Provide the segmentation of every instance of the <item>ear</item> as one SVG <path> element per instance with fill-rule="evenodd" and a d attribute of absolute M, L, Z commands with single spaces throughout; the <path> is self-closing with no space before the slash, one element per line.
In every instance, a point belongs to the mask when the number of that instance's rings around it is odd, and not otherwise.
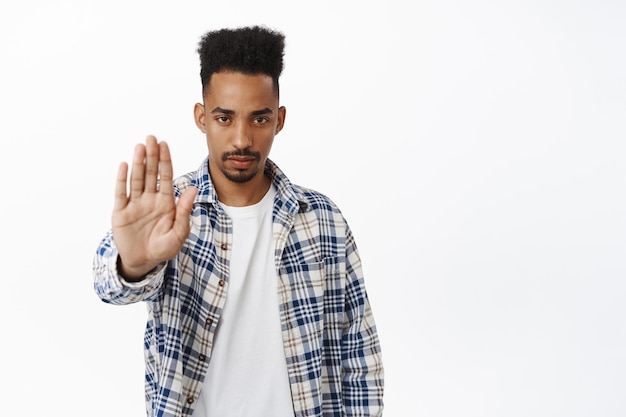
<path fill-rule="evenodd" d="M 278 118 L 276 127 L 275 134 L 277 134 L 283 129 L 285 121 L 286 115 L 286 109 L 284 106 L 280 106 L 278 110 Z"/>
<path fill-rule="evenodd" d="M 194 107 L 194 119 L 197 127 L 204 133 L 206 133 L 205 116 L 205 110 L 204 105 L 200 103 L 196 103 Z"/>

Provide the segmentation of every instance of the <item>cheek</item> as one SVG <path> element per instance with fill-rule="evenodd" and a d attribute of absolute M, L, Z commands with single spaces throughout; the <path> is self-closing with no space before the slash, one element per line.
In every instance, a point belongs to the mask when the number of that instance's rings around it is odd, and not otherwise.
<path fill-rule="evenodd" d="M 219 129 L 214 127 L 208 127 L 205 135 L 207 146 L 210 150 L 216 150 L 220 147 L 220 143 L 223 143 L 225 139 L 223 129 Z"/>
<path fill-rule="evenodd" d="M 261 142 L 258 145 L 259 149 L 265 152 L 265 153 L 269 153 L 270 149 L 272 148 L 273 140 L 273 135 L 267 135 L 269 136 L 263 138 Z"/>
<path fill-rule="evenodd" d="M 218 145 L 217 147 L 215 141 L 212 136 L 210 140 L 208 135 L 207 134 L 206 142 L 208 153 L 211 158 L 211 159 L 215 159 L 213 157 L 218 155 L 220 151 Z"/>

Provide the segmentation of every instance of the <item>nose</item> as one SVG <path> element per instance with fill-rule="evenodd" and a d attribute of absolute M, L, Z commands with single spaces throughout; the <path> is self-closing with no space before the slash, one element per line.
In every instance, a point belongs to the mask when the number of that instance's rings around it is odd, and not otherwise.
<path fill-rule="evenodd" d="M 233 138 L 233 145 L 238 149 L 244 149 L 248 148 L 252 145 L 251 134 L 249 126 L 245 123 L 241 122 L 236 125 Z"/>

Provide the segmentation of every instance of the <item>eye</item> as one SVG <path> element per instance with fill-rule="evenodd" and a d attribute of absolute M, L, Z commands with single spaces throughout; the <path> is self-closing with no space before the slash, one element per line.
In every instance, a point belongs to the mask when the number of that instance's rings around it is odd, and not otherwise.
<path fill-rule="evenodd" d="M 264 124 L 269 122 L 269 118 L 263 116 L 259 116 L 254 118 L 254 123 L 260 125 Z"/>
<path fill-rule="evenodd" d="M 218 122 L 224 124 L 224 123 L 228 123 L 230 120 L 230 118 L 228 116 L 222 115 L 221 116 L 217 116 L 216 119 Z"/>

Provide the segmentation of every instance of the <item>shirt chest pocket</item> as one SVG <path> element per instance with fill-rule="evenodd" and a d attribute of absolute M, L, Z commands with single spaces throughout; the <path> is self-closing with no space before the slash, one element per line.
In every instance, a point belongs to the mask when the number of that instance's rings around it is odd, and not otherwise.
<path fill-rule="evenodd" d="M 337 258 L 326 258 L 320 262 L 303 264 L 283 265 L 280 270 L 279 296 L 282 304 L 281 308 L 290 319 L 290 327 L 312 326 L 311 330 L 320 330 L 323 324 L 324 305 L 333 300 L 337 287 L 341 287 L 340 278 L 340 265 Z"/>
<path fill-rule="evenodd" d="M 301 379 L 305 376 L 321 375 L 324 344 L 324 336 L 338 321 L 332 318 L 337 315 L 332 311 L 339 305 L 344 305 L 341 300 L 343 291 L 334 291 L 335 284 L 341 281 L 339 263 L 336 258 L 327 258 L 320 262 L 294 265 L 284 265 L 280 270 L 279 292 L 282 327 L 284 331 L 286 360 L 293 378 Z"/>

